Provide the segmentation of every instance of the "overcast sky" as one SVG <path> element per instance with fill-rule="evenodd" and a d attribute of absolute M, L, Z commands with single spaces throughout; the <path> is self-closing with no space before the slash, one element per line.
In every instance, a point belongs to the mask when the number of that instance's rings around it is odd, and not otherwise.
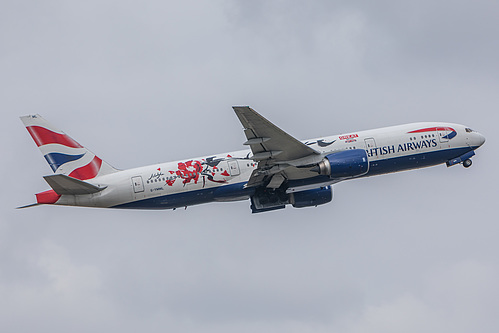
<path fill-rule="evenodd" d="M 2 189 L 0 211 L 0 331 L 5 332 L 308 332 L 496 332 L 499 325 L 499 278 L 497 141 L 494 129 L 499 120 L 499 3 L 485 0 L 461 1 L 180 1 L 4 1 L 0 2 L 0 121 Z M 241 149 L 245 138 L 231 105 L 249 105 L 295 137 L 303 139 L 417 121 L 444 121 L 465 124 L 485 134 L 488 142 L 477 151 L 472 168 L 443 166 L 341 183 L 334 187 L 334 202 L 317 208 L 293 209 L 251 215 L 248 202 L 208 204 L 175 211 L 128 211 L 48 206 L 19 210 L 13 208 L 34 202 L 34 194 L 49 188 L 42 177 L 52 172 L 17 117 L 37 112 L 114 166 L 120 169 Z"/>

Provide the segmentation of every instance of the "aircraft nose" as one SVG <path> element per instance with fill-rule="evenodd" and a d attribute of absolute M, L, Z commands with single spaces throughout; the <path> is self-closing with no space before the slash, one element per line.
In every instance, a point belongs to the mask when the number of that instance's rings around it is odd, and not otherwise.
<path fill-rule="evenodd" d="M 486 141 L 485 137 L 481 134 L 480 133 L 476 133 L 476 138 L 478 146 L 482 146 L 485 142 Z"/>

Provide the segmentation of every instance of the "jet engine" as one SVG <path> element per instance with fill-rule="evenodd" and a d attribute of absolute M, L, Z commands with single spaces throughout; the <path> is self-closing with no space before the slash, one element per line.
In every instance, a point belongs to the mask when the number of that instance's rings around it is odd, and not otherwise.
<path fill-rule="evenodd" d="M 321 205 L 332 201 L 333 195 L 331 186 L 326 186 L 320 188 L 290 193 L 288 195 L 284 189 L 274 189 L 260 188 L 256 190 L 254 195 L 251 196 L 251 208 L 253 213 L 256 213 L 286 208 L 284 207 L 289 204 L 296 208 L 310 207 Z"/>
<path fill-rule="evenodd" d="M 369 168 L 369 163 L 366 151 L 362 149 L 354 149 L 352 150 L 346 150 L 326 155 L 324 159 L 315 166 L 312 170 L 322 175 L 326 175 L 333 179 L 338 178 L 348 178 L 362 175 L 368 172 Z"/>
<path fill-rule="evenodd" d="M 333 195 L 332 186 L 326 186 L 320 188 L 291 193 L 289 195 L 289 200 L 293 207 L 298 208 L 316 206 L 327 203 L 332 201 Z"/>

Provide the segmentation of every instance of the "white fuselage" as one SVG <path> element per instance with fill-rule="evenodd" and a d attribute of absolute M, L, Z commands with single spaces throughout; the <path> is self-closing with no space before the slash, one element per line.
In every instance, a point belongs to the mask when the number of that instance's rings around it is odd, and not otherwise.
<path fill-rule="evenodd" d="M 244 186 L 257 166 L 256 162 L 252 160 L 250 149 L 146 166 L 117 172 L 97 177 L 88 181 L 92 184 L 107 187 L 98 193 L 79 195 L 62 195 L 55 204 L 97 207 L 104 207 L 156 209 L 166 209 L 186 206 L 214 201 L 226 201 L 248 199 L 252 193 L 252 189 Z M 446 123 L 415 123 L 312 139 L 302 142 L 324 155 L 350 149 L 365 149 L 369 160 L 369 171 L 361 177 L 424 167 L 444 163 L 476 149 L 484 142 L 484 137 L 462 125 Z M 335 183 L 339 181 L 325 176 L 318 176 L 305 179 L 289 179 L 288 193 L 301 190 Z"/>

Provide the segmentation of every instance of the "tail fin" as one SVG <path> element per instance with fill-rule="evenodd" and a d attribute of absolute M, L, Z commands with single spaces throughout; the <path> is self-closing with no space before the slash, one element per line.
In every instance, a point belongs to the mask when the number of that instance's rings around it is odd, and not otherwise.
<path fill-rule="evenodd" d="M 100 176 L 118 171 L 74 140 L 66 134 L 56 128 L 38 114 L 20 117 L 26 127 L 29 133 L 37 145 L 52 169 L 55 173 L 64 175 L 81 180 L 91 179 Z"/>

